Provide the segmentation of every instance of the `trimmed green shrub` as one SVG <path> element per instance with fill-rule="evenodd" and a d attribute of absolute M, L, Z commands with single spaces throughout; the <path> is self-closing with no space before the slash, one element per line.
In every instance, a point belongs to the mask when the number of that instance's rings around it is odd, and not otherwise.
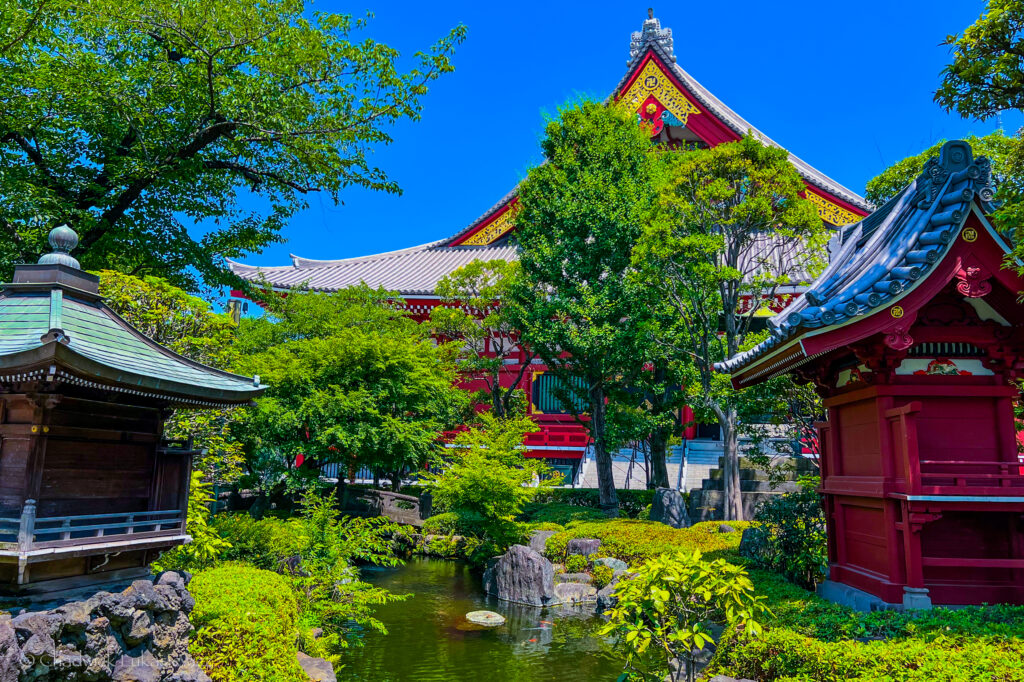
<path fill-rule="evenodd" d="M 244 565 L 229 564 L 196 574 L 188 587 L 197 604 L 190 618 L 197 631 L 190 645 L 190 651 L 201 666 L 215 682 L 263 682 L 267 680 L 286 682 L 309 682 L 297 662 L 296 626 L 298 609 L 294 593 L 285 578 L 274 573 Z"/>
<path fill-rule="evenodd" d="M 825 577 L 828 565 L 826 524 L 820 496 L 815 490 L 819 479 L 815 478 L 801 479 L 801 490 L 774 497 L 759 504 L 755 516 L 755 524 L 749 532 L 743 555 L 760 567 L 783 574 L 801 586 L 811 589 Z"/>
<path fill-rule="evenodd" d="M 430 517 L 424 522 L 421 531 L 426 535 L 459 535 L 473 537 L 478 537 L 482 532 L 481 527 L 484 519 L 479 515 L 472 512 L 447 512 Z"/>
<path fill-rule="evenodd" d="M 677 549 L 698 549 L 710 559 L 735 557 L 742 530 L 749 526 L 748 522 L 729 522 L 737 531 L 730 533 L 718 533 L 719 522 L 701 522 L 689 528 L 675 529 L 662 523 L 627 519 L 607 519 L 603 521 L 578 522 L 569 525 L 566 530 L 549 538 L 546 547 L 546 554 L 555 561 L 565 557 L 568 540 L 575 538 L 596 538 L 603 541 L 599 551 L 602 555 L 616 557 L 630 564 L 639 563 Z"/>
<path fill-rule="evenodd" d="M 602 564 L 597 564 L 591 570 L 591 575 L 593 584 L 598 590 L 608 585 L 614 577 L 614 572 L 612 568 Z"/>
<path fill-rule="evenodd" d="M 300 554 L 304 541 L 304 535 L 300 521 L 295 519 L 285 520 L 268 516 L 260 520 L 255 520 L 245 512 L 214 515 L 210 526 L 222 537 L 232 545 L 221 553 L 221 558 L 226 561 L 243 561 L 265 570 L 275 570 L 281 560 Z"/>
<path fill-rule="evenodd" d="M 722 637 L 712 664 L 715 673 L 756 679 L 762 682 L 786 681 L 845 682 L 851 680 L 933 681 L 937 680 L 1020 680 L 1024 671 L 1024 648 L 1019 640 L 988 637 L 965 638 L 940 635 L 934 638 L 909 638 L 890 641 L 859 642 L 850 640 L 827 643 L 783 629 L 767 630 L 759 639 L 738 644 L 734 632 Z"/>
<path fill-rule="evenodd" d="M 577 506 L 564 503 L 551 502 L 539 504 L 535 503 L 527 506 L 523 515 L 528 523 L 555 523 L 563 526 L 574 521 L 606 520 L 607 516 L 597 509 L 583 506 Z"/>
<path fill-rule="evenodd" d="M 564 525 L 550 522 L 543 522 L 539 523 L 533 523 L 529 524 L 530 530 L 562 532 L 565 528 Z"/>
<path fill-rule="evenodd" d="M 581 555 L 575 554 L 567 557 L 564 564 L 566 572 L 571 573 L 577 573 L 585 571 L 588 565 L 587 559 Z"/>
<path fill-rule="evenodd" d="M 534 501 L 538 503 L 557 504 L 564 504 L 577 507 L 587 507 L 600 510 L 598 489 L 568 488 L 557 488 L 539 493 Z M 620 514 L 630 518 L 635 518 L 648 506 L 652 504 L 654 495 L 654 490 L 617 490 Z"/>

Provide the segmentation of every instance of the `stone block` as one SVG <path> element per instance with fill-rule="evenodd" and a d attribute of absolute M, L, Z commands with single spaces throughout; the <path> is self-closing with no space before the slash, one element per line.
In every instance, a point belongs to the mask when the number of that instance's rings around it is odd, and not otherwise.
<path fill-rule="evenodd" d="M 554 569 L 552 563 L 536 551 L 522 545 L 513 545 L 506 553 L 493 562 L 484 572 L 483 581 L 486 592 L 502 600 L 534 606 L 546 606 L 558 602 L 554 589 Z"/>
<path fill-rule="evenodd" d="M 628 569 L 627 563 L 619 559 L 611 557 L 600 557 L 592 560 L 593 565 L 603 565 L 608 567 L 615 571 L 624 571 Z"/>
<path fill-rule="evenodd" d="M 546 543 L 549 538 L 557 533 L 554 531 L 546 531 L 536 530 L 531 533 L 529 541 L 529 547 L 534 551 L 541 554 L 544 554 L 546 549 Z"/>
<path fill-rule="evenodd" d="M 567 552 L 570 556 L 575 554 L 579 555 L 588 556 L 596 552 L 601 547 L 601 540 L 590 538 L 575 538 L 568 541 Z"/>
<path fill-rule="evenodd" d="M 658 488 L 655 492 L 650 515 L 650 520 L 664 523 L 674 528 L 683 528 L 690 526 L 690 518 L 687 512 L 685 497 L 677 490 L 666 488 Z"/>
<path fill-rule="evenodd" d="M 302 652 L 298 652 L 297 659 L 300 666 L 312 682 L 337 682 L 337 678 L 332 664 L 325 659 L 313 658 Z"/>

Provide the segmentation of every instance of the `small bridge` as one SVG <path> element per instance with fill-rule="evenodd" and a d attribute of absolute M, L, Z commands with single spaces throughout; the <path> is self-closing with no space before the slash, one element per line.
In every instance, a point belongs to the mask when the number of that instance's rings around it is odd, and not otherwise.
<path fill-rule="evenodd" d="M 420 497 L 382 490 L 371 489 L 357 492 L 354 496 L 364 502 L 368 507 L 366 516 L 384 516 L 397 523 L 411 525 L 417 528 L 421 527 L 424 520 L 431 515 L 432 498 L 429 492 L 425 493 Z"/>

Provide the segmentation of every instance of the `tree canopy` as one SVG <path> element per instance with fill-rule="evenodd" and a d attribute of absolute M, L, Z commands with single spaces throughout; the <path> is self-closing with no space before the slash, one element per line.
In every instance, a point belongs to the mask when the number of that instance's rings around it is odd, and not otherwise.
<path fill-rule="evenodd" d="M 258 374 L 270 389 L 247 414 L 238 431 L 257 475 L 260 468 L 273 475 L 287 472 L 299 453 L 321 462 L 339 462 L 346 474 L 349 467 L 366 467 L 391 476 L 393 482 L 424 465 L 440 446 L 443 433 L 461 423 L 467 413 L 468 395 L 454 386 L 457 377 L 452 348 L 435 345 L 417 325 L 399 312 L 397 295 L 360 286 L 333 294 L 292 292 L 272 305 L 272 319 L 250 320 L 239 329 L 239 369 L 249 374 Z"/>
<path fill-rule="evenodd" d="M 257 251 L 281 239 L 280 230 L 314 191 L 337 203 L 349 185 L 396 193 L 400 187 L 368 158 L 373 146 L 390 143 L 389 126 L 401 119 L 417 119 L 428 83 L 453 69 L 450 58 L 465 32 L 460 25 L 414 59 L 416 66 L 403 72 L 396 49 L 359 35 L 368 19 L 310 9 L 306 0 L 139 0 L 127 3 L 110 0 L 2 0 L 0 35 L 0 225 L 0 268 L 37 259 L 49 229 L 62 222 L 72 225 L 82 238 L 77 255 L 85 267 L 158 275 L 189 290 L 229 282 L 224 260 Z"/>
<path fill-rule="evenodd" d="M 660 317 L 652 328 L 655 342 L 673 351 L 674 361 L 690 368 L 683 384 L 691 406 L 700 414 L 716 418 L 722 429 L 725 460 L 726 519 L 742 518 L 738 471 L 738 432 L 745 405 L 744 394 L 733 389 L 728 377 L 713 370 L 713 363 L 733 356 L 764 338 L 761 321 L 780 287 L 811 276 L 822 266 L 827 232 L 812 203 L 800 196 L 806 187 L 783 149 L 767 146 L 749 135 L 738 141 L 700 150 L 668 152 L 662 158 L 665 170 L 660 187 L 659 216 L 648 224 L 633 257 L 641 281 L 673 308 L 675 316 Z"/>
<path fill-rule="evenodd" d="M 567 387 L 578 386 L 583 400 L 563 399 L 589 431 L 594 443 L 602 507 L 609 511 L 617 506 L 611 466 L 611 442 L 606 419 L 606 398 L 640 371 L 640 324 L 651 294 L 631 285 L 628 276 L 634 244 L 654 212 L 656 196 L 654 150 L 647 130 L 618 110 L 594 101 L 567 107 L 547 125 L 542 146 L 546 162 L 532 170 L 519 188 L 520 208 L 515 220 L 520 251 L 520 274 L 509 290 L 509 313 L 524 342 Z"/>

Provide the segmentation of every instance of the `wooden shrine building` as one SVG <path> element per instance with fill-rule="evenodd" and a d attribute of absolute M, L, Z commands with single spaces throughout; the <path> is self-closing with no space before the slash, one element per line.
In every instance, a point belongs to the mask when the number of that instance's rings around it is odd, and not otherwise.
<path fill-rule="evenodd" d="M 1019 458 L 1014 415 L 1024 363 L 1024 308 L 1016 301 L 1024 285 L 1015 268 L 1003 267 L 1011 247 L 986 219 L 993 193 L 988 159 L 975 159 L 967 142 L 948 142 L 913 183 L 869 217 L 840 231 L 831 245 L 831 264 L 808 290 L 773 320 L 771 335 L 764 343 L 719 365 L 738 387 L 750 386 L 787 371 L 814 383 L 824 399 L 828 420 L 820 424 L 822 490 L 828 524 L 830 580 L 822 589 L 828 595 L 868 606 L 864 592 L 885 603 L 917 608 L 937 604 L 1024 603 L 1024 469 Z"/>
<path fill-rule="evenodd" d="M 517 256 L 513 218 L 517 209 L 517 193 L 514 188 L 473 222 L 445 238 L 400 250 L 353 258 L 321 260 L 292 256 L 289 265 L 262 267 L 230 262 L 232 272 L 244 279 L 284 292 L 295 286 L 326 293 L 362 283 L 398 292 L 415 319 L 425 320 L 435 306 L 444 305 L 435 291 L 439 281 L 460 267 L 477 260 L 515 260 Z M 725 104 L 677 63 L 671 28 L 664 28 L 650 10 L 641 31 L 632 32 L 626 71 L 610 90 L 609 105 L 619 107 L 651 125 L 652 141 L 670 147 L 704 148 L 738 140 L 749 132 L 767 145 L 778 146 L 773 140 Z M 540 428 L 526 437 L 527 456 L 544 457 L 572 480 L 589 442 L 585 431 L 558 402 L 553 375 L 546 374 L 544 365 L 530 364 L 529 354 L 522 352 L 506 361 L 501 378 L 503 387 L 519 384 L 528 399 L 528 411 Z M 834 228 L 861 220 L 873 208 L 863 198 L 791 153 L 789 158 L 806 183 L 805 197 L 814 203 L 822 220 Z M 779 311 L 790 297 L 804 290 L 799 276 L 778 289 L 778 299 L 769 305 Z M 485 389 L 484 383 L 471 378 L 464 383 L 468 391 Z"/>
<path fill-rule="evenodd" d="M 193 453 L 190 442 L 169 443 L 162 439 L 164 421 L 174 408 L 214 408 L 247 403 L 263 390 L 257 380 L 226 373 L 183 358 L 148 339 L 109 309 L 98 295 L 98 277 L 82 271 L 68 252 L 78 243 L 76 234 L 64 225 L 49 233 L 54 252 L 43 256 L 37 265 L 17 266 L 13 281 L 0 291 L 0 595 L 32 595 L 146 575 L 149 564 L 160 552 L 190 541 L 186 531 L 187 498 Z"/>

